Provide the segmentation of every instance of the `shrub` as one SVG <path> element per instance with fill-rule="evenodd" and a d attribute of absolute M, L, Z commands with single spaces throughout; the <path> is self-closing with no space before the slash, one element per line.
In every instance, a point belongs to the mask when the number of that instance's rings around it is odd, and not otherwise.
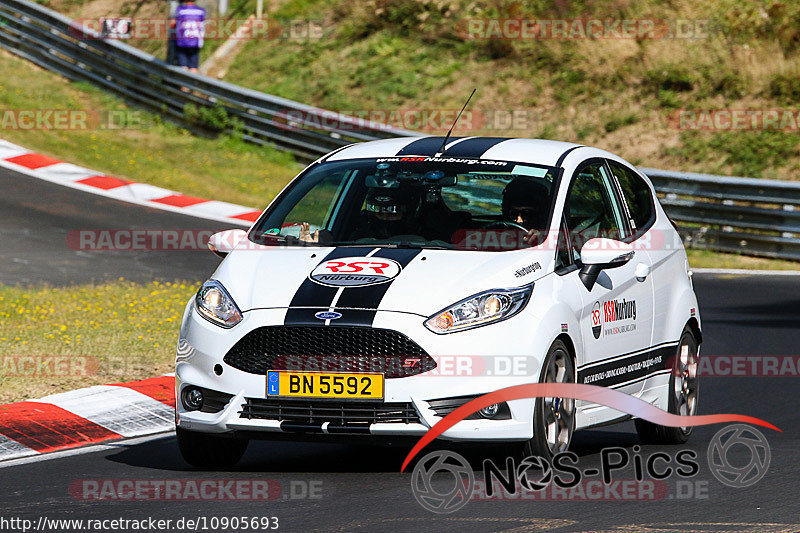
<path fill-rule="evenodd" d="M 626 126 L 634 124 L 639 121 L 638 115 L 634 113 L 614 113 L 604 124 L 604 128 L 606 132 L 610 133 Z"/>
<path fill-rule="evenodd" d="M 228 130 L 240 131 L 242 126 L 241 122 L 238 118 L 230 116 L 224 107 L 218 104 L 212 107 L 206 106 L 198 106 L 192 103 L 189 103 L 184 106 L 183 113 L 186 120 L 192 124 L 198 125 L 210 130 L 217 132 L 222 132 Z"/>
<path fill-rule="evenodd" d="M 693 90 L 697 81 L 694 75 L 683 68 L 676 65 L 669 64 L 660 68 L 652 69 L 646 72 L 644 78 L 644 83 L 656 91 L 664 90 L 678 92 L 685 92 Z"/>
<path fill-rule="evenodd" d="M 791 76 L 780 74 L 773 77 L 770 81 L 768 88 L 769 95 L 779 100 L 789 103 L 796 103 L 800 98 L 800 77 L 796 76 Z"/>

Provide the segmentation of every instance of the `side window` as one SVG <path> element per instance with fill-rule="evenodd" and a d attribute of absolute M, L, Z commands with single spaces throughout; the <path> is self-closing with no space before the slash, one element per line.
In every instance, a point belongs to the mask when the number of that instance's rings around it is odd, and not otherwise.
<path fill-rule="evenodd" d="M 619 183 L 630 214 L 631 224 L 635 232 L 649 224 L 654 215 L 654 204 L 650 189 L 646 183 L 636 172 L 617 163 L 609 161 L 610 166 Z"/>
<path fill-rule="evenodd" d="M 598 162 L 580 168 L 575 175 L 566 203 L 566 214 L 569 231 L 573 257 L 575 261 L 580 260 L 580 249 L 585 242 L 593 238 L 600 237 L 618 239 L 624 234 L 622 230 L 624 226 L 621 210 L 614 196 L 612 182 L 602 162 Z"/>

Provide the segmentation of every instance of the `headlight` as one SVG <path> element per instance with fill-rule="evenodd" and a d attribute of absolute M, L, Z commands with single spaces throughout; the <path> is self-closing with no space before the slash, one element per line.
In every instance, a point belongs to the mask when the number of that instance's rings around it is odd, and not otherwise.
<path fill-rule="evenodd" d="M 242 314 L 233 300 L 222 285 L 222 284 L 214 280 L 209 280 L 204 283 L 198 292 L 195 298 L 195 304 L 198 311 L 204 318 L 219 326 L 226 328 L 232 327 L 242 320 Z"/>
<path fill-rule="evenodd" d="M 510 318 L 523 309 L 530 297 L 533 287 L 533 283 L 524 287 L 513 289 L 495 289 L 478 294 L 461 301 L 437 313 L 425 321 L 425 326 L 436 334 L 444 334 L 478 327 Z"/>

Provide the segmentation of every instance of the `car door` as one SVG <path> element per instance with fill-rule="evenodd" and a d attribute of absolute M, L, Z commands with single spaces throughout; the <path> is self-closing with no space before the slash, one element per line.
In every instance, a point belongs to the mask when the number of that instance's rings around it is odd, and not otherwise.
<path fill-rule="evenodd" d="M 578 369 L 578 382 L 615 388 L 634 395 L 642 390 L 653 323 L 653 282 L 650 276 L 637 278 L 637 268 L 649 267 L 650 259 L 646 250 L 636 250 L 632 259 L 621 267 L 603 270 L 591 290 L 587 290 L 577 275 L 581 267 L 581 246 L 590 239 L 600 237 L 621 240 L 632 232 L 625 207 L 621 202 L 619 188 L 605 161 L 601 159 L 592 159 L 581 164 L 573 175 L 566 198 L 563 216 L 563 222 L 568 239 L 559 261 L 571 262 L 574 290 L 582 291 L 584 303 L 580 319 L 582 340 L 585 352 Z M 597 413 L 597 418 L 601 419 L 616 413 Z"/>
<path fill-rule="evenodd" d="M 654 321 L 651 345 L 657 347 L 678 340 L 668 333 L 669 313 L 673 306 L 673 296 L 676 292 L 674 281 L 685 279 L 687 268 L 685 259 L 679 248 L 672 245 L 665 238 L 667 234 L 662 230 L 654 229 L 656 217 L 655 197 L 651 188 L 638 172 L 623 163 L 609 160 L 609 165 L 618 183 L 628 212 L 632 233 L 625 239 L 638 249 L 646 249 L 651 261 L 651 273 L 654 289 Z"/>

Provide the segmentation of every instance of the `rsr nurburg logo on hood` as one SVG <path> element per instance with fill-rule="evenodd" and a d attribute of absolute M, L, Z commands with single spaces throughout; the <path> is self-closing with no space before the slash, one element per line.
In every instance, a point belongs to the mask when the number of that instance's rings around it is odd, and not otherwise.
<path fill-rule="evenodd" d="M 395 261 L 390 259 L 375 257 L 350 257 L 325 261 L 316 267 L 309 276 L 311 280 L 322 285 L 342 287 L 354 287 L 378 284 L 390 281 L 400 273 L 402 267 Z"/>

